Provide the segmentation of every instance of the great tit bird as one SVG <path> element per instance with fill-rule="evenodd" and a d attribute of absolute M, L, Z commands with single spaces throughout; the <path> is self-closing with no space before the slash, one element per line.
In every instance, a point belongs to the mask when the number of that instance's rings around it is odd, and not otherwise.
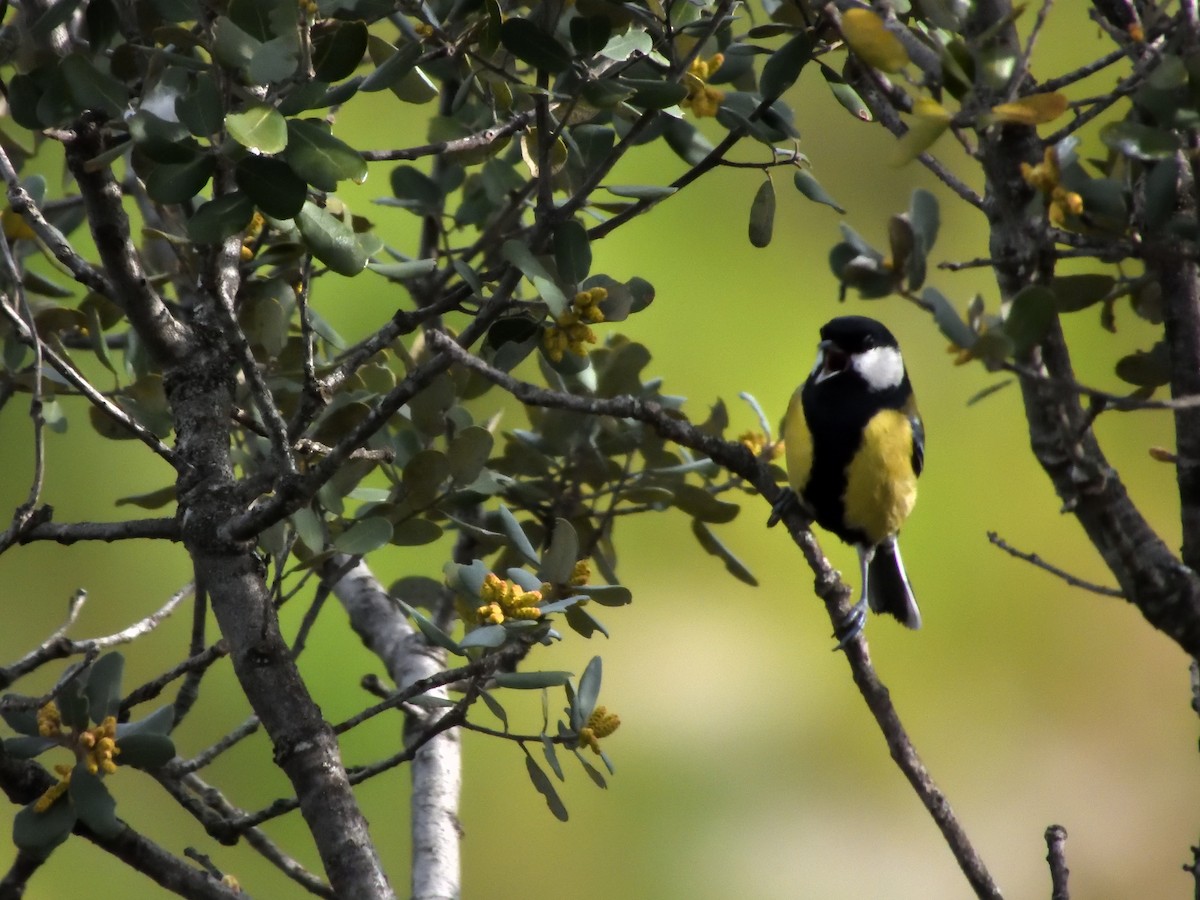
<path fill-rule="evenodd" d="M 836 317 L 821 328 L 816 362 L 806 381 L 793 394 L 782 426 L 789 480 L 795 492 L 787 491 L 776 509 L 799 498 L 818 524 L 858 550 L 863 594 L 835 633 L 842 648 L 864 627 L 868 603 L 873 611 L 891 613 L 909 628 L 919 628 L 922 620 L 898 551 L 897 534 L 913 508 L 924 457 L 924 430 L 897 340 L 883 324 L 866 316 Z"/>

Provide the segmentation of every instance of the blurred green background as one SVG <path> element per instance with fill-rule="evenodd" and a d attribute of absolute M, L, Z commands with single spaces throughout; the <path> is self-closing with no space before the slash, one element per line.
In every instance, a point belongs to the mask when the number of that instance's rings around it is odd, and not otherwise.
<path fill-rule="evenodd" d="M 718 397 L 730 404 L 735 434 L 758 426 L 738 392 L 753 393 L 774 423 L 811 364 L 818 327 L 831 316 L 856 311 L 884 319 L 901 340 L 926 423 L 928 447 L 919 505 L 903 534 L 904 556 L 926 619 L 919 633 L 873 618 L 867 630 L 876 664 L 921 754 L 1008 897 L 1049 896 L 1043 831 L 1051 822 L 1065 825 L 1073 891 L 1087 898 L 1192 896 L 1192 879 L 1180 869 L 1198 835 L 1196 718 L 1190 709 L 1186 657 L 1125 602 L 1078 591 L 988 545 L 988 529 L 1086 579 L 1112 581 L 1032 458 L 1015 387 L 968 407 L 967 400 L 997 379 L 976 365 L 957 367 L 927 315 L 897 299 L 841 305 L 825 258 L 842 216 L 795 193 L 789 170 L 774 171 L 780 207 L 771 247 L 754 251 L 744 236 L 758 171 L 721 168 L 595 246 L 594 271 L 649 278 L 658 294 L 649 310 L 600 334 L 620 331 L 650 347 L 666 392 L 688 396 L 687 413 L 700 420 Z M 516 746 L 468 734 L 463 811 L 464 896 L 498 898 L 958 898 L 971 894 L 933 824 L 893 764 L 833 642 L 807 568 L 784 532 L 764 528 L 768 506 L 755 498 L 719 535 L 760 578 L 757 590 L 736 582 L 694 544 L 686 519 L 675 512 L 623 521 L 617 534 L 621 577 L 636 595 L 633 606 L 603 612 L 612 639 L 569 637 L 525 665 L 579 672 L 593 654 L 604 656 L 602 702 L 622 716 L 622 728 L 604 742 L 618 770 L 603 793 L 571 764 L 561 790 L 572 818 L 559 824 L 529 783 Z M 56 628 L 76 587 L 90 592 L 75 638 L 109 633 L 154 610 L 190 576 L 184 554 L 175 546 L 22 546 L 0 558 L 0 658 L 11 662 Z M 928 187 L 942 199 L 943 228 L 933 262 L 986 256 L 984 221 L 915 167 L 889 169 L 890 137 L 847 116 L 810 70 L 790 95 L 815 173 L 861 234 L 883 245 L 888 215 L 905 210 L 913 187 Z M 137 516 L 114 499 L 164 486 L 171 472 L 136 443 L 110 443 L 92 435 L 79 402 L 67 401 L 71 430 L 49 438 L 46 494 L 60 521 Z M 259 898 L 301 894 L 245 848 L 220 848 L 140 773 L 124 771 L 110 781 L 124 819 L 175 853 L 194 845 Z M 1102 416 L 1098 433 L 1132 495 L 1171 547 L 1180 543 L 1174 469 L 1150 460 L 1149 446 L 1174 446 L 1169 415 L 1145 412 Z M 361 675 L 381 669 L 349 631 L 340 608 L 328 606 L 301 662 L 328 720 L 338 721 L 372 701 L 355 686 Z M 120 896 L 158 896 L 162 891 L 83 841 L 72 838 L 29 886 L 32 900 L 74 895 L 82 877 Z M 1151 345 L 1156 334 L 1122 305 L 1116 335 L 1102 333 L 1093 310 L 1065 322 L 1082 382 L 1119 392 L 1111 367 L 1119 355 Z M 314 305 L 352 339 L 411 302 L 401 290 L 366 272 L 352 281 L 323 278 L 314 289 Z M 407 771 L 400 768 L 358 791 L 400 895 L 408 878 Z M 401 110 L 378 93 L 349 103 L 337 132 L 356 146 L 380 148 L 423 143 L 425 109 Z M 288 792 L 258 734 L 205 772 L 235 804 L 251 810 Z M 192 755 L 249 713 L 226 664 L 217 665 L 176 741 L 182 754 Z M 18 397 L 0 413 L 1 508 L 23 500 L 30 473 L 28 417 Z M 1047 77 L 1090 57 L 1098 43 L 1078 4 L 1051 15 L 1038 77 Z M 127 651 L 127 688 L 155 675 L 185 652 L 190 615 L 182 613 Z M 411 249 L 417 221 L 403 210 L 368 205 L 387 190 L 388 164 L 374 164 L 367 184 L 344 195 L 403 249 Z M 364 764 L 394 752 L 401 720 L 382 716 L 347 738 L 345 761 Z M 665 183 L 683 170 L 675 156 L 646 147 L 630 154 L 609 183 Z M 439 573 L 445 548 L 383 550 L 373 561 L 381 578 Z M 961 308 L 979 290 L 994 310 L 998 298 L 987 269 L 930 277 Z M 317 863 L 295 814 L 265 829 L 311 866 Z M 519 696 L 508 703 L 515 728 L 537 728 L 538 698 Z M 823 535 L 825 550 L 853 581 L 857 574 L 852 552 Z M 17 689 L 34 694 L 61 670 L 53 666 Z M 303 609 L 295 602 L 285 610 L 285 632 L 293 635 Z M 1103 92 L 1117 75 L 1104 72 L 1079 90 Z M 763 161 L 765 149 L 746 143 L 735 158 Z M 501 401 L 490 393 L 476 405 L 482 417 Z M 43 163 L 55 186 L 59 164 L 49 155 Z"/>

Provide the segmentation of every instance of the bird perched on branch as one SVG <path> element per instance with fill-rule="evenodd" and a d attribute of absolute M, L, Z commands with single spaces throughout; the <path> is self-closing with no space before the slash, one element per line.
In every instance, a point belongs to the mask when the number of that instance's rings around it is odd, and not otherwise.
<path fill-rule="evenodd" d="M 920 614 L 896 544 L 898 532 L 913 508 L 924 457 L 924 430 L 897 340 L 882 323 L 864 316 L 837 317 L 821 328 L 816 362 L 806 381 L 793 394 L 782 427 L 791 490 L 784 490 L 769 524 L 776 522 L 788 505 L 799 501 L 820 526 L 856 548 L 860 561 L 862 594 L 847 618 L 835 630 L 841 649 L 863 629 L 868 608 L 891 614 L 911 629 L 921 627 Z"/>

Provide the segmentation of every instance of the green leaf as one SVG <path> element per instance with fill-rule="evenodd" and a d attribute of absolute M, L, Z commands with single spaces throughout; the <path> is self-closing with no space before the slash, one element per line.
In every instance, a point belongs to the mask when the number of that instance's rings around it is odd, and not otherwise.
<path fill-rule="evenodd" d="M 355 275 L 365 267 L 368 257 L 349 226 L 313 202 L 305 202 L 295 221 L 306 244 L 315 257 L 336 273 L 349 276 Z"/>
<path fill-rule="evenodd" d="M 933 310 L 935 320 L 943 334 L 957 347 L 970 350 L 978 338 L 968 325 L 964 322 L 948 299 L 935 288 L 926 287 L 921 295 L 922 303 Z"/>
<path fill-rule="evenodd" d="M 597 787 L 603 789 L 607 789 L 607 784 L 603 775 L 585 759 L 577 748 L 575 752 L 576 757 L 585 771 Z"/>
<path fill-rule="evenodd" d="M 4 739 L 3 744 L 5 754 L 15 759 L 32 759 L 58 744 L 53 740 L 35 735 Z"/>
<path fill-rule="evenodd" d="M 549 735 L 543 734 L 541 737 L 543 749 L 543 754 L 548 764 L 555 775 L 560 781 L 565 781 L 565 777 L 560 764 L 558 760 L 554 742 Z"/>
<path fill-rule="evenodd" d="M 1060 312 L 1074 312 L 1082 310 L 1108 298 L 1116 284 L 1116 279 L 1109 275 L 1094 273 L 1074 275 L 1055 276 L 1049 286 L 1054 295 L 1056 308 Z"/>
<path fill-rule="evenodd" d="M 22 735 L 35 737 L 39 735 L 39 728 L 36 710 L 32 708 L 0 706 L 0 718 L 13 730 Z M 8 694 L 4 698 L 14 698 L 14 695 Z"/>
<path fill-rule="evenodd" d="M 364 555 L 388 544 L 391 539 L 393 530 L 391 523 L 381 516 L 370 516 L 356 522 L 333 541 L 334 548 L 341 553 L 358 556 Z"/>
<path fill-rule="evenodd" d="M 658 185 L 608 185 L 604 189 L 617 196 L 636 199 L 655 200 L 670 196 L 679 191 L 677 187 Z"/>
<path fill-rule="evenodd" d="M 530 20 L 515 17 L 505 20 L 500 27 L 500 40 L 504 47 L 520 60 L 541 70 L 554 74 L 564 71 L 570 66 L 574 55 L 556 39 Z"/>
<path fill-rule="evenodd" d="M 89 670 L 85 693 L 89 701 L 89 713 L 93 721 L 99 725 L 107 716 L 115 716 L 119 710 L 121 695 L 121 680 L 123 675 L 124 659 L 120 652 L 111 652 L 98 659 Z"/>
<path fill-rule="evenodd" d="M 634 92 L 629 100 L 630 105 L 642 109 L 668 109 L 681 103 L 688 95 L 686 86 L 677 81 L 669 81 L 664 79 L 626 78 L 616 79 L 617 86 Z"/>
<path fill-rule="evenodd" d="M 574 218 L 558 226 L 554 232 L 554 247 L 556 263 L 560 277 L 569 284 L 578 284 L 586 279 L 592 263 L 592 253 L 585 227 Z"/>
<path fill-rule="evenodd" d="M 940 213 L 937 199 L 931 192 L 919 188 L 914 190 L 910 203 L 909 221 L 924 254 L 931 252 L 937 238 L 940 227 Z"/>
<path fill-rule="evenodd" d="M 1100 129 L 1100 137 L 1104 144 L 1125 156 L 1141 160 L 1161 160 L 1173 157 L 1180 147 L 1176 138 L 1171 132 L 1127 120 L 1119 122 L 1111 122 Z"/>
<path fill-rule="evenodd" d="M 262 50 L 263 43 L 245 31 L 226 16 L 217 16 L 214 22 L 212 48 L 213 56 L 227 67 L 238 70 L 244 70 L 253 62 L 255 55 Z"/>
<path fill-rule="evenodd" d="M 451 477 L 456 484 L 470 484 L 478 478 L 490 456 L 494 445 L 494 437 L 485 427 L 471 426 L 458 432 L 451 441 L 447 449 L 447 457 Z"/>
<path fill-rule="evenodd" d="M 873 116 L 869 108 L 858 94 L 837 71 L 822 63 L 820 67 L 821 72 L 834 97 L 841 106 L 861 121 L 868 122 L 873 121 Z"/>
<path fill-rule="evenodd" d="M 671 150 L 690 166 L 695 166 L 702 162 L 714 149 L 713 143 L 688 120 L 671 118 L 666 124 L 664 130 L 664 138 Z"/>
<path fill-rule="evenodd" d="M 692 519 L 692 532 L 702 547 L 709 553 L 722 561 L 727 571 L 740 581 L 754 587 L 758 586 L 757 580 L 750 571 L 715 535 L 704 523 L 697 519 Z"/>
<path fill-rule="evenodd" d="M 502 505 L 497 509 L 503 531 L 508 538 L 511 547 L 515 550 L 529 562 L 535 566 L 539 564 L 539 560 L 536 551 L 518 522 L 506 506 Z"/>
<path fill-rule="evenodd" d="M 578 605 L 573 605 L 565 611 L 565 617 L 569 626 L 582 636 L 589 639 L 597 632 L 609 637 L 607 631 L 601 623 L 593 617 L 582 607 Z"/>
<path fill-rule="evenodd" d="M 566 822 L 568 818 L 568 813 L 549 778 L 541 768 L 534 761 L 532 757 L 527 754 L 525 759 L 528 774 L 533 784 L 540 794 L 544 797 L 551 812 L 559 821 Z"/>
<path fill-rule="evenodd" d="M 404 604 L 401 604 L 405 611 L 413 620 L 427 641 L 432 645 L 441 647 L 458 656 L 465 656 L 462 646 L 456 642 L 440 628 L 418 611 Z"/>
<path fill-rule="evenodd" d="M 400 205 L 420 215 L 435 215 L 441 208 L 444 201 L 443 191 L 433 179 L 411 165 L 399 165 L 391 172 L 390 181 L 393 196 L 400 201 Z"/>
<path fill-rule="evenodd" d="M 119 118 L 125 111 L 129 98 L 125 86 L 110 75 L 101 71 L 88 59 L 80 53 L 72 53 L 63 59 L 60 65 L 60 71 L 76 102 L 81 108 L 100 110 L 112 118 Z"/>
<path fill-rule="evenodd" d="M 207 138 L 218 133 L 223 124 L 224 116 L 223 102 L 220 90 L 212 76 L 206 72 L 196 73 L 195 81 L 188 92 L 176 98 L 174 108 L 179 119 L 194 136 Z"/>
<path fill-rule="evenodd" d="M 319 30 L 314 28 L 312 59 L 316 78 L 327 83 L 332 83 L 352 75 L 363 59 L 367 49 L 368 31 L 366 24 L 360 20 L 347 21 L 336 21 L 332 26 L 326 25 Z"/>
<path fill-rule="evenodd" d="M 118 724 L 117 733 L 119 742 L 127 736 L 146 734 L 168 735 L 174 726 L 175 709 L 173 704 L 168 704 L 160 707 L 148 715 L 136 721 Z"/>
<path fill-rule="evenodd" d="M 162 508 L 175 501 L 175 487 L 173 483 L 163 488 L 137 495 L 129 495 L 116 499 L 114 506 L 132 505 L 149 510 Z"/>
<path fill-rule="evenodd" d="M 240 190 L 266 215 L 276 219 L 286 220 L 297 216 L 305 206 L 308 190 L 308 184 L 293 171 L 289 165 L 281 159 L 251 155 L 247 155 L 238 162 L 234 170 L 234 180 Z"/>
<path fill-rule="evenodd" d="M 1052 290 L 1042 285 L 1031 285 L 1022 289 L 1013 299 L 1004 322 L 1004 331 L 1013 343 L 1014 354 L 1019 357 L 1028 353 L 1043 339 L 1056 314 L 1056 300 Z"/>
<path fill-rule="evenodd" d="M 540 689 L 560 686 L 566 684 L 572 673 L 564 671 L 537 671 L 529 672 L 497 673 L 494 679 L 496 684 L 501 687 L 520 689 Z"/>
<path fill-rule="evenodd" d="M 776 203 L 773 181 L 768 176 L 760 185 L 755 195 L 751 205 L 748 229 L 748 235 L 751 245 L 757 248 L 766 248 L 772 240 Z"/>
<path fill-rule="evenodd" d="M 1169 361 L 1165 342 L 1159 340 L 1150 351 L 1137 351 L 1120 359 L 1117 363 L 1115 369 L 1117 376 L 1126 382 L 1142 388 L 1156 388 L 1170 383 L 1170 372 Z"/>
<path fill-rule="evenodd" d="M 586 725 L 594 710 L 597 703 L 600 691 L 602 678 L 602 659 L 598 656 L 594 656 L 587 665 L 580 679 L 579 683 L 570 712 L 572 729 L 577 733 Z"/>
<path fill-rule="evenodd" d="M 617 62 L 625 61 L 635 54 L 648 55 L 653 52 L 653 40 L 644 28 L 631 27 L 621 33 L 615 34 L 600 52 L 604 57 Z"/>
<path fill-rule="evenodd" d="M 280 153 L 288 144 L 288 122 L 273 106 L 265 104 L 252 104 L 242 111 L 228 114 L 225 118 L 225 128 L 229 135 L 240 144 L 259 153 L 269 155 Z"/>
<path fill-rule="evenodd" d="M 214 244 L 242 231 L 248 226 L 253 215 L 255 206 L 249 195 L 241 191 L 236 191 L 204 203 L 187 222 L 187 230 L 189 238 L 196 243 Z"/>
<path fill-rule="evenodd" d="M 419 452 L 412 457 L 404 467 L 402 475 L 402 482 L 406 491 L 405 498 L 412 507 L 422 510 L 432 504 L 442 492 L 445 483 L 450 474 L 450 464 L 445 454 L 428 448 Z"/>
<path fill-rule="evenodd" d="M 371 271 L 381 275 L 392 281 L 402 282 L 406 280 L 429 274 L 437 269 L 437 260 L 432 258 L 425 258 L 393 263 L 383 263 L 369 262 L 367 268 Z"/>
<path fill-rule="evenodd" d="M 77 816 L 86 826 L 102 838 L 112 838 L 121 833 L 124 827 L 115 814 L 116 803 L 98 775 L 91 773 L 83 762 L 76 765 L 71 775 L 69 793 Z"/>
<path fill-rule="evenodd" d="M 508 731 L 508 718 L 506 712 L 501 704 L 493 697 L 489 691 L 483 690 L 479 690 L 479 698 L 493 715 L 501 722 L 503 727 L 506 732 Z"/>
<path fill-rule="evenodd" d="M 675 498 L 674 505 L 682 511 L 701 521 L 720 524 L 731 521 L 740 513 L 740 508 L 737 504 L 721 501 L 704 488 L 690 484 L 681 484 L 672 488 Z"/>
<path fill-rule="evenodd" d="M 176 753 L 173 741 L 167 735 L 147 732 L 131 734 L 118 739 L 117 743 L 121 752 L 115 761 L 120 765 L 127 765 L 143 770 L 153 770 L 161 767 L 173 759 Z"/>
<path fill-rule="evenodd" d="M 484 625 L 473 629 L 466 634 L 458 644 L 464 649 L 475 647 L 491 649 L 502 646 L 508 640 L 508 632 L 503 625 Z"/>
<path fill-rule="evenodd" d="M 808 170 L 797 170 L 794 175 L 794 183 L 797 189 L 809 200 L 829 206 L 838 212 L 843 214 L 847 211 L 831 197 Z"/>
<path fill-rule="evenodd" d="M 395 525 L 390 543 L 395 546 L 420 546 L 434 542 L 442 536 L 442 528 L 437 524 L 427 519 L 419 518 L 411 518 L 400 522 Z"/>
<path fill-rule="evenodd" d="M 800 32 L 775 51 L 768 59 L 763 66 L 759 82 L 759 89 L 764 98 L 777 98 L 797 80 L 802 69 L 812 57 L 812 44 L 806 32 Z"/>
<path fill-rule="evenodd" d="M 598 585 L 594 586 L 584 585 L 575 589 L 598 604 L 607 607 L 616 607 L 627 605 L 632 602 L 632 593 L 622 585 Z"/>
<path fill-rule="evenodd" d="M 13 841 L 18 849 L 38 859 L 44 859 L 69 836 L 77 820 L 76 811 L 68 796 L 64 795 L 43 812 L 37 812 L 32 803 L 22 808 L 15 816 L 13 822 Z"/>
<path fill-rule="evenodd" d="M 581 15 L 571 19 L 569 25 L 571 41 L 580 57 L 589 57 L 601 51 L 607 44 L 612 35 L 613 25 L 610 19 L 603 15 L 585 16 Z"/>
<path fill-rule="evenodd" d="M 556 585 L 565 585 L 569 583 L 576 563 L 579 557 L 579 541 L 575 530 L 566 519 L 556 518 L 554 524 L 550 545 L 542 557 L 538 571 L 538 579 Z"/>
<path fill-rule="evenodd" d="M 366 76 L 360 87 L 365 93 L 397 87 L 411 74 L 422 54 L 422 46 L 418 43 L 407 43 L 401 48 L 384 57 L 383 52 L 391 46 L 380 40 L 384 47 L 372 51 L 372 56 L 377 66 L 373 72 Z M 377 53 L 383 58 L 382 63 L 377 57 Z"/>
<path fill-rule="evenodd" d="M 367 177 L 367 165 L 360 153 L 342 141 L 332 136 L 324 123 L 316 120 L 292 120 L 287 121 L 288 141 L 283 156 L 296 174 L 318 189 L 329 192 L 336 190 L 338 181 L 348 179 L 357 184 L 363 183 Z"/>
<path fill-rule="evenodd" d="M 147 193 L 157 202 L 167 204 L 184 203 L 196 197 L 206 185 L 216 169 L 216 160 L 209 153 L 199 153 L 187 162 L 155 164 L 145 179 Z"/>

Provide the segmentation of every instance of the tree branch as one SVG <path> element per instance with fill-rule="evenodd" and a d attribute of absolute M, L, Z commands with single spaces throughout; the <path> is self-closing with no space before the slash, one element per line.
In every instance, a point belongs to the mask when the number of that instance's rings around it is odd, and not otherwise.
<path fill-rule="evenodd" d="M 450 898 L 460 896 L 461 884 L 458 813 L 462 784 L 461 740 L 457 730 L 447 729 L 425 743 L 414 757 L 411 770 L 412 890 L 413 898 Z M 348 557 L 338 554 L 326 566 L 337 577 L 331 588 L 350 616 L 351 625 L 367 647 L 383 661 L 394 683 L 400 690 L 438 674 L 445 669 L 445 651 L 431 647 L 411 625 L 384 588 L 363 562 L 351 565 Z M 434 707 L 409 715 L 405 731 L 435 728 L 448 710 Z M 449 693 L 444 685 L 427 689 L 424 695 L 445 700 Z"/>
<path fill-rule="evenodd" d="M 113 288 L 110 298 L 126 312 L 130 322 L 154 357 L 163 363 L 181 359 L 190 341 L 187 329 L 173 316 L 146 277 L 130 234 L 129 220 L 123 208 L 120 188 L 108 167 L 93 169 L 88 163 L 104 149 L 98 122 L 86 115 L 77 124 L 74 137 L 66 142 L 66 160 L 83 196 L 94 241 Z"/>

